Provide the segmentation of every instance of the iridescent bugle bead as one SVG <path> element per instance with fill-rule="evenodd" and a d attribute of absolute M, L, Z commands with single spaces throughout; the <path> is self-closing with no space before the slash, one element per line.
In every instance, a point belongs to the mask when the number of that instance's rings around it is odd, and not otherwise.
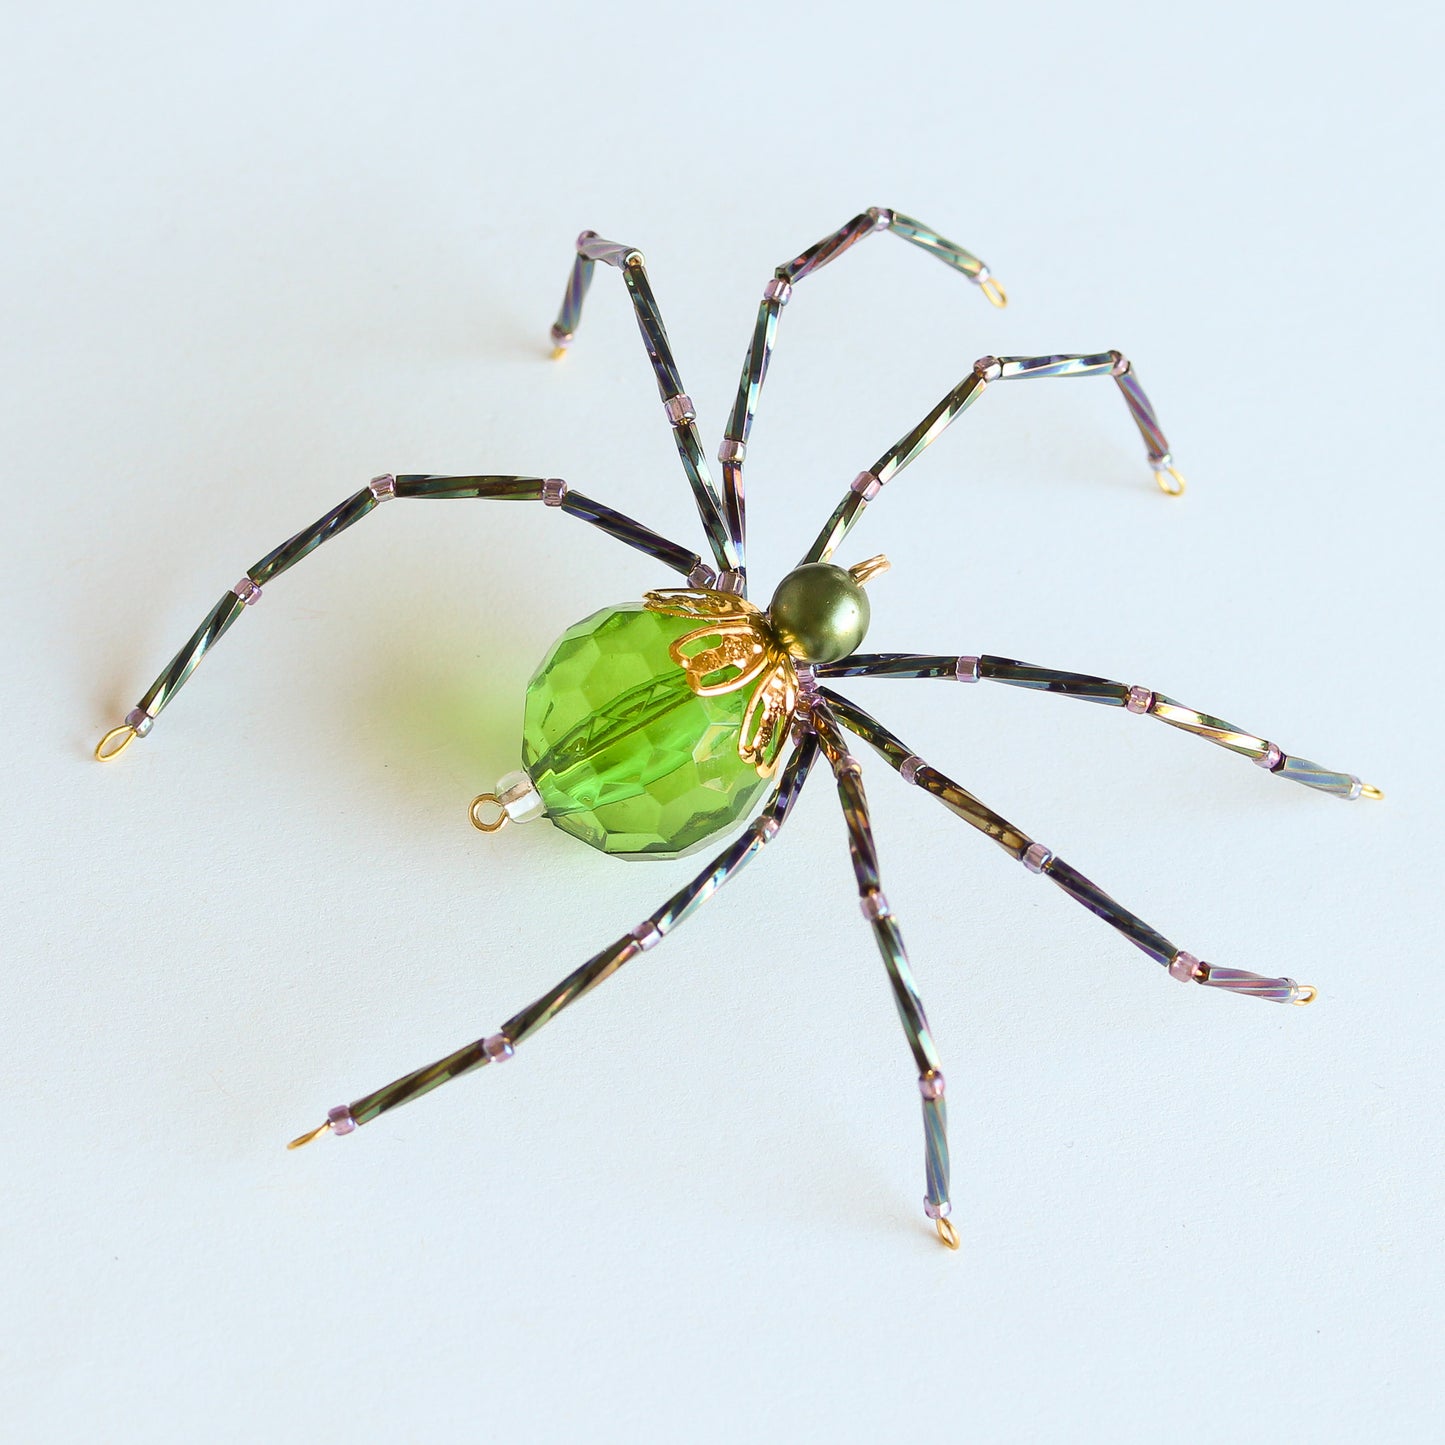
<path fill-rule="evenodd" d="M 1088 354 L 1065 354 L 1025 357 L 997 357 L 1000 368 L 999 380 L 1025 379 L 1033 377 L 1087 376 L 1112 373 L 1117 353 L 1111 352 Z"/>
<path fill-rule="evenodd" d="M 889 215 L 889 228 L 894 234 L 929 253 L 976 282 L 986 273 L 986 266 L 980 258 L 913 218 L 893 210 Z"/>
<path fill-rule="evenodd" d="M 817 741 L 807 736 L 788 759 L 766 805 L 744 834 L 703 869 L 691 883 L 671 897 L 641 924 L 600 951 L 503 1024 L 497 1035 L 514 1048 L 677 926 L 765 846 L 789 815 L 817 754 Z M 353 1102 L 348 1109 L 358 1125 L 367 1123 L 378 1115 L 429 1092 L 443 1082 L 487 1065 L 486 1038 L 471 1042 L 440 1061 L 417 1070 Z"/>
<path fill-rule="evenodd" d="M 556 343 L 564 346 L 569 343 L 580 321 L 583 305 L 592 281 L 596 263 L 579 251 L 575 256 L 562 302 L 553 331 L 553 338 Z"/>
<path fill-rule="evenodd" d="M 934 441 L 987 388 L 983 375 L 975 369 L 955 387 L 912 429 L 882 455 L 869 471 L 880 487 L 885 485 Z M 847 534 L 868 500 L 863 492 L 851 488 L 803 558 L 804 562 L 826 561 Z"/>
<path fill-rule="evenodd" d="M 294 536 L 265 556 L 248 570 L 248 576 L 259 585 L 264 585 L 287 570 L 322 545 L 348 528 L 376 507 L 377 499 L 369 488 L 363 488 L 327 513 L 315 523 Z"/>
<path fill-rule="evenodd" d="M 560 505 L 563 511 L 588 522 L 600 530 L 649 556 L 686 577 L 702 562 L 700 555 L 665 538 L 627 516 L 574 490 L 567 490 Z"/>
<path fill-rule="evenodd" d="M 929 1098 L 922 1099 L 923 1120 L 925 1139 L 926 1197 L 928 1203 L 938 1209 L 950 1203 L 950 1159 L 947 1132 L 947 1107 L 945 1097 Z"/>
<path fill-rule="evenodd" d="M 1161 429 L 1154 409 L 1139 381 L 1131 363 L 1124 361 L 1122 370 L 1116 379 L 1131 414 L 1145 443 L 1151 461 L 1165 463 L 1170 458 L 1170 447 Z"/>
<path fill-rule="evenodd" d="M 221 598 L 196 631 L 162 672 L 139 702 L 138 708 L 152 717 L 157 716 L 189 677 L 199 662 L 232 625 L 245 604 L 234 592 L 226 592 Z"/>
<path fill-rule="evenodd" d="M 778 279 L 792 283 L 798 282 L 834 260 L 877 228 L 879 211 L 871 210 L 860 213 L 840 228 L 776 269 Z"/>

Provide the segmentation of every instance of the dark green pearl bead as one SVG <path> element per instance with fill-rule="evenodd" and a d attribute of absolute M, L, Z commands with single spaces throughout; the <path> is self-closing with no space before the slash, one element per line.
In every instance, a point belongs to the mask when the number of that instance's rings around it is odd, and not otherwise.
<path fill-rule="evenodd" d="M 847 657 L 861 645 L 870 623 L 870 606 L 863 588 L 845 569 L 822 562 L 803 564 L 784 577 L 775 591 L 769 610 L 770 622 L 780 642 L 794 655 L 810 663 L 832 662 Z"/>

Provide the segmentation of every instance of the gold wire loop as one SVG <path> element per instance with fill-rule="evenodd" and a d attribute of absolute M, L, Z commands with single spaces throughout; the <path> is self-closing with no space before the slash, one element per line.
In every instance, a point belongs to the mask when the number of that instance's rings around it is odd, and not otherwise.
<path fill-rule="evenodd" d="M 979 283 L 981 290 L 993 306 L 999 309 L 1005 308 L 1008 303 L 1007 294 L 995 279 L 991 277 L 987 277 Z"/>
<path fill-rule="evenodd" d="M 94 749 L 94 759 L 103 762 L 112 760 L 120 755 L 138 736 L 137 730 L 132 724 L 122 723 L 105 734 Z M 111 746 L 113 739 L 121 738 L 117 744 Z"/>
<path fill-rule="evenodd" d="M 330 1130 L 331 1124 L 329 1119 L 314 1129 L 297 1137 L 289 1142 L 286 1147 L 288 1151 L 297 1149 L 308 1144 Z"/>
<path fill-rule="evenodd" d="M 1168 495 L 1176 497 L 1184 495 L 1186 488 L 1186 482 L 1184 476 L 1172 465 L 1155 469 L 1155 480 L 1161 491 Z"/>
<path fill-rule="evenodd" d="M 885 555 L 879 554 L 853 565 L 846 570 L 859 585 L 864 585 L 870 580 L 891 570 L 891 563 Z"/>
<path fill-rule="evenodd" d="M 1292 999 L 1291 1003 L 1296 1006 L 1305 1006 L 1315 1001 L 1318 995 L 1318 990 L 1312 985 L 1298 985 L 1298 996 Z"/>
<path fill-rule="evenodd" d="M 486 833 L 492 833 L 501 829 L 509 820 L 509 816 L 504 806 L 494 793 L 488 792 L 475 797 L 469 806 L 468 815 L 474 827 Z M 482 810 L 489 805 L 497 810 L 497 817 L 485 822 Z"/>
<path fill-rule="evenodd" d="M 951 1251 L 957 1251 L 960 1247 L 960 1240 L 957 1232 L 951 1221 L 945 1217 L 940 1217 L 935 1220 L 936 1231 L 941 1242 Z"/>
<path fill-rule="evenodd" d="M 559 346 L 553 349 L 551 353 L 551 358 L 554 362 L 565 357 L 567 353 L 567 348 Z"/>
<path fill-rule="evenodd" d="M 1376 800 L 1383 800 L 1385 795 L 1381 789 L 1372 785 L 1362 785 L 1360 793 L 1360 797 Z"/>

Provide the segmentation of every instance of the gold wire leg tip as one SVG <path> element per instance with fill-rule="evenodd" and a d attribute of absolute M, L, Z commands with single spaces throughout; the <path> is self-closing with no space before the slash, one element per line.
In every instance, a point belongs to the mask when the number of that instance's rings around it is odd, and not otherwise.
<path fill-rule="evenodd" d="M 1385 795 L 1381 789 L 1372 785 L 1362 785 L 1360 795 L 1363 798 L 1367 798 L 1373 800 L 1383 800 Z"/>
<path fill-rule="evenodd" d="M 330 1130 L 331 1126 L 329 1119 L 314 1129 L 297 1137 L 289 1142 L 286 1147 L 288 1151 L 295 1150 L 308 1144 Z"/>
<path fill-rule="evenodd" d="M 566 357 L 568 348 L 560 346 L 555 346 L 551 352 L 551 358 L 554 362 Z"/>
<path fill-rule="evenodd" d="M 1294 997 L 1289 1001 L 1296 1006 L 1304 1006 L 1314 1002 L 1318 995 L 1318 991 L 1313 985 L 1296 985 Z"/>
<path fill-rule="evenodd" d="M 988 277 L 979 283 L 983 293 L 994 307 L 1002 309 L 1008 305 L 1008 295 L 994 278 Z"/>
<path fill-rule="evenodd" d="M 1176 497 L 1181 496 L 1185 493 L 1187 484 L 1184 477 L 1173 465 L 1155 469 L 1155 480 L 1160 489 L 1167 495 Z"/>
<path fill-rule="evenodd" d="M 935 1220 L 936 1232 L 941 1242 L 951 1251 L 957 1251 L 960 1247 L 960 1240 L 957 1232 L 951 1221 L 945 1217 L 941 1217 Z"/>
<path fill-rule="evenodd" d="M 112 760 L 120 755 L 138 736 L 136 729 L 132 724 L 124 723 L 107 732 L 94 748 L 94 759 L 101 762 Z"/>

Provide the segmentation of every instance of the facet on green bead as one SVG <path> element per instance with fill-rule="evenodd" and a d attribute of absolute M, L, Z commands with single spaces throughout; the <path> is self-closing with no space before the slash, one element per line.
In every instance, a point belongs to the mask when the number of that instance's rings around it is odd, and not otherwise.
<path fill-rule="evenodd" d="M 550 821 L 592 846 L 612 855 L 681 856 L 747 814 L 768 780 L 739 756 L 738 737 L 750 694 L 745 690 L 704 697 L 691 691 L 684 670 L 669 653 L 669 645 L 698 627 L 697 619 L 662 615 L 638 603 L 601 610 L 567 630 L 549 652 L 526 689 L 522 763 L 543 798 Z"/>

